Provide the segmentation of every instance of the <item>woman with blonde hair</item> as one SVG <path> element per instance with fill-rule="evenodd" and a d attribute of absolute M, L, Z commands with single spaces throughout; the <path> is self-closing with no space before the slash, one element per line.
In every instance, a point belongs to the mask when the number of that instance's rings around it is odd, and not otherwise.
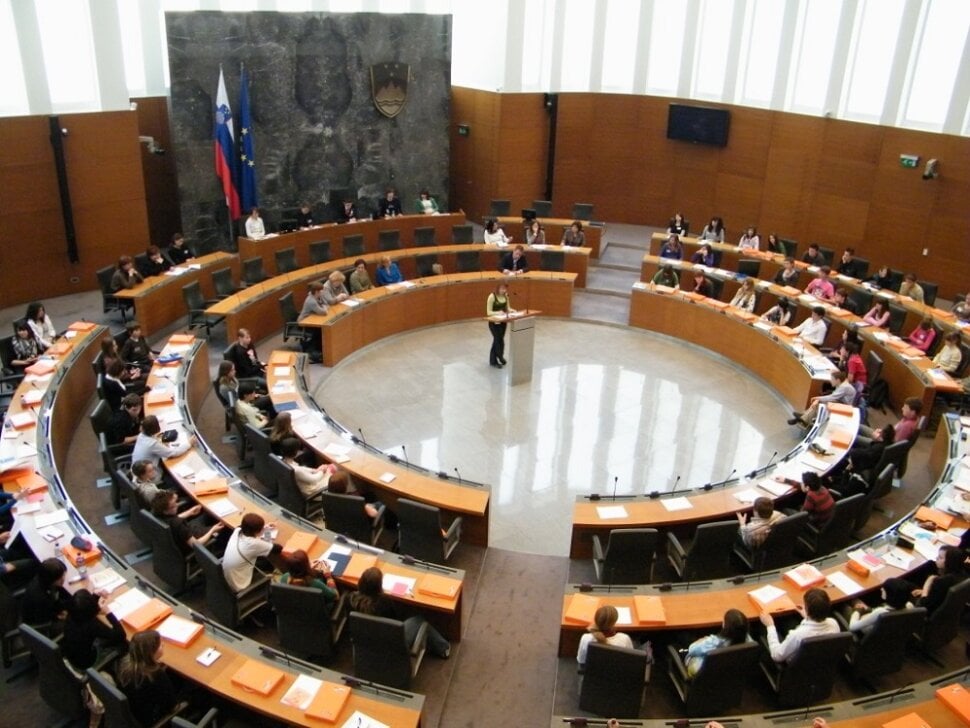
<path fill-rule="evenodd" d="M 587 631 L 581 638 L 577 655 L 580 671 L 585 669 L 586 658 L 589 645 L 594 641 L 598 644 L 609 645 L 633 649 L 633 644 L 631 639 L 627 634 L 614 630 L 619 617 L 617 609 L 609 604 L 598 608 L 594 615 L 594 622 L 589 626 Z"/>
<path fill-rule="evenodd" d="M 329 306 L 336 305 L 351 297 L 345 286 L 345 275 L 339 270 L 331 273 L 323 287 L 323 294 L 324 302 Z"/>
<path fill-rule="evenodd" d="M 756 301 L 755 284 L 754 279 L 749 277 L 744 279 L 741 286 L 732 299 L 730 305 L 737 307 L 750 313 L 754 311 Z"/>
<path fill-rule="evenodd" d="M 173 713 L 177 705 L 177 692 L 161 660 L 163 649 L 160 634 L 154 630 L 146 630 L 133 635 L 129 644 L 128 652 L 120 661 L 117 673 L 118 686 L 128 699 L 129 705 L 136 720 L 143 725 L 153 725 Z"/>

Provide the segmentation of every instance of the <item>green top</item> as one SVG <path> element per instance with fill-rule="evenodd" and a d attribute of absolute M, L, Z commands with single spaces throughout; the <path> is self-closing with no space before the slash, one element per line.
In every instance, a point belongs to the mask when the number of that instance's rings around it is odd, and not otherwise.
<path fill-rule="evenodd" d="M 297 583 L 293 583 L 294 586 L 304 586 L 318 589 L 324 593 L 327 602 L 335 602 L 339 598 L 339 594 L 336 589 L 327 585 L 325 581 L 319 578 L 314 578 L 307 584 L 302 578 Z M 290 583 L 289 573 L 285 573 L 280 577 L 280 582 L 284 584 Z"/>

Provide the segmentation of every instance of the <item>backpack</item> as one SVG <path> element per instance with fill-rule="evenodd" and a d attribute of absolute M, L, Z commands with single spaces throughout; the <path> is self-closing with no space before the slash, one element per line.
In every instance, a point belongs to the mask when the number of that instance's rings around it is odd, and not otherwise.
<path fill-rule="evenodd" d="M 870 386 L 867 400 L 868 408 L 878 409 L 882 412 L 885 412 L 885 408 L 889 401 L 889 386 L 885 379 L 879 379 Z"/>

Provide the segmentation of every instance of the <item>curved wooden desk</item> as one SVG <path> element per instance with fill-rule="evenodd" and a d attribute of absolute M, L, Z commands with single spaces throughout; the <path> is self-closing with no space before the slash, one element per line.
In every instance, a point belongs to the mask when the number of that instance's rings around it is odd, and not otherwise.
<path fill-rule="evenodd" d="M 575 220 L 566 218 L 538 218 L 545 231 L 547 243 L 551 246 L 559 246 L 564 232 Z M 513 244 L 525 243 L 526 237 L 525 233 L 526 225 L 521 217 L 511 216 L 501 216 L 496 219 L 509 236 L 513 238 Z M 591 249 L 593 258 L 599 258 L 602 245 L 601 240 L 605 225 L 593 224 L 589 221 L 578 221 L 582 223 L 586 245 Z"/>

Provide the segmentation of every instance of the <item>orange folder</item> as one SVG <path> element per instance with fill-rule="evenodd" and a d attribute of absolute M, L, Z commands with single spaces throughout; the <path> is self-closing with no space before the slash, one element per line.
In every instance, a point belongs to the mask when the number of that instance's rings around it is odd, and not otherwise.
<path fill-rule="evenodd" d="M 33 466 L 24 466 L 14 469 L 8 470 L 0 474 L 0 485 L 5 485 L 10 484 L 20 490 L 19 483 L 19 479 L 28 475 L 33 472 Z"/>
<path fill-rule="evenodd" d="M 793 337 L 797 336 L 797 332 L 790 327 L 786 326 L 772 326 L 771 332 L 777 336 L 787 338 Z"/>
<path fill-rule="evenodd" d="M 191 344 L 195 341 L 195 336 L 191 334 L 174 334 L 169 338 L 168 343 L 175 345 L 182 345 Z"/>
<path fill-rule="evenodd" d="M 686 298 L 696 302 L 699 301 L 703 301 L 706 297 L 703 295 L 692 291 L 690 292 L 686 292 L 682 295 Z"/>
<path fill-rule="evenodd" d="M 289 352 L 281 351 L 274 351 L 271 355 L 269 362 L 269 365 L 278 366 L 289 366 L 291 363 L 291 355 Z"/>
<path fill-rule="evenodd" d="M 84 332 L 92 330 L 96 325 L 95 323 L 86 321 L 77 321 L 79 322 L 74 322 L 68 326 L 69 330 Z"/>
<path fill-rule="evenodd" d="M 710 306 L 721 310 L 725 310 L 730 304 L 716 299 L 710 298 L 704 298 L 703 302 Z"/>
<path fill-rule="evenodd" d="M 25 373 L 37 376 L 43 376 L 52 372 L 55 370 L 55 366 L 51 362 L 45 361 L 39 361 L 25 368 Z"/>
<path fill-rule="evenodd" d="M 666 624 L 666 618 L 661 596 L 634 596 L 634 610 L 637 623 L 642 625 L 653 624 Z"/>
<path fill-rule="evenodd" d="M 342 712 L 351 694 L 351 688 L 347 686 L 324 681 L 305 713 L 306 717 L 331 722 L 335 722 Z"/>
<path fill-rule="evenodd" d="M 99 559 L 101 555 L 101 551 L 96 545 L 89 551 L 82 551 L 74 547 L 68 543 L 61 548 L 66 560 L 75 566 L 78 562 L 78 557 L 84 555 L 85 564 L 89 566 L 93 562 Z"/>
<path fill-rule="evenodd" d="M 582 594 L 574 594 L 569 600 L 564 616 L 564 621 L 576 623 L 586 626 L 593 623 L 595 613 L 600 605 L 600 598 Z"/>
<path fill-rule="evenodd" d="M 145 395 L 145 405 L 157 405 L 166 404 L 174 402 L 174 390 L 171 389 L 163 391 L 158 391 L 152 390 Z"/>
<path fill-rule="evenodd" d="M 922 521 L 932 521 L 939 528 L 943 530 L 949 529 L 952 525 L 954 520 L 953 516 L 937 509 L 921 506 L 917 511 L 915 515 L 916 519 Z"/>
<path fill-rule="evenodd" d="M 314 533 L 295 531 L 283 546 L 282 552 L 284 556 L 288 556 L 299 550 L 309 553 L 312 548 L 316 543 L 317 537 Z"/>
<path fill-rule="evenodd" d="M 280 670 L 253 659 L 247 659 L 243 665 L 231 678 L 231 682 L 244 690 L 266 696 L 270 695 L 273 691 L 284 679 L 285 673 Z"/>
<path fill-rule="evenodd" d="M 417 587 L 418 592 L 431 596 L 450 599 L 456 598 L 461 585 L 461 581 L 429 573 L 424 575 L 418 580 Z"/>
<path fill-rule="evenodd" d="M 749 312 L 739 308 L 732 307 L 730 313 L 737 318 L 738 318 L 747 322 L 752 322 L 757 320 L 759 318 L 757 316 Z"/>
<path fill-rule="evenodd" d="M 835 433 L 829 438 L 833 447 L 843 449 L 849 448 L 853 440 L 851 435 L 839 433 Z"/>
<path fill-rule="evenodd" d="M 357 580 L 365 570 L 377 564 L 377 556 L 372 554 L 357 553 L 353 553 L 349 562 L 342 575 L 342 578 Z"/>
<path fill-rule="evenodd" d="M 43 353 L 53 356 L 61 356 L 69 352 L 72 347 L 72 343 L 65 341 L 61 341 L 54 344 Z"/>
<path fill-rule="evenodd" d="M 27 474 L 17 478 L 16 482 L 21 491 L 31 494 L 41 492 L 47 489 L 48 483 L 45 479 L 35 472 L 32 471 Z"/>
<path fill-rule="evenodd" d="M 835 414 L 851 416 L 854 410 L 853 406 L 835 402 L 826 403 L 826 407 L 831 414 Z"/>
<path fill-rule="evenodd" d="M 678 289 L 664 285 L 656 284 L 654 290 L 659 293 L 668 294 L 674 293 Z"/>
<path fill-rule="evenodd" d="M 936 690 L 936 695 L 939 700 L 945 704 L 959 716 L 966 725 L 970 725 L 970 694 L 964 686 L 960 684 L 952 684 Z"/>
<path fill-rule="evenodd" d="M 923 719 L 916 713 L 913 712 L 893 720 L 882 724 L 884 728 L 931 728 L 930 723 Z"/>
<path fill-rule="evenodd" d="M 145 604 L 124 617 L 122 621 L 135 631 L 143 631 L 152 628 L 172 613 L 172 609 L 170 605 L 156 598 L 154 598 Z"/>
<path fill-rule="evenodd" d="M 195 496 L 200 497 L 224 493 L 228 492 L 229 487 L 227 478 L 220 477 L 197 482 L 192 486 L 192 490 Z"/>

